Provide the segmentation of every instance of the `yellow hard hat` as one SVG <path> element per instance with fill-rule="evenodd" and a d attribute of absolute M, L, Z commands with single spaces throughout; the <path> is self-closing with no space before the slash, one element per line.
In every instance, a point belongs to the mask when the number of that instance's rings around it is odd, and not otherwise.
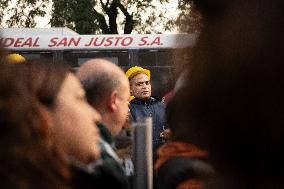
<path fill-rule="evenodd" d="M 146 69 L 143 68 L 138 66 L 135 66 L 130 68 L 126 71 L 126 75 L 128 79 L 131 79 L 132 78 L 139 73 L 143 73 L 147 75 L 150 81 L 150 70 Z"/>
<path fill-rule="evenodd" d="M 24 57 L 22 55 L 15 53 L 11 54 L 10 54 L 6 56 L 5 61 L 8 63 L 21 63 L 26 61 Z"/>

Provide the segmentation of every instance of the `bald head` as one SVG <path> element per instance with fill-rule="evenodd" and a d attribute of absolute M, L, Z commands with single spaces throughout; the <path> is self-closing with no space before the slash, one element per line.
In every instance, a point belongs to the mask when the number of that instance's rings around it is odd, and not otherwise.
<path fill-rule="evenodd" d="M 129 86 L 129 82 L 123 71 L 118 66 L 111 62 L 103 59 L 92 59 L 81 66 L 78 71 L 77 75 L 83 86 L 86 91 L 87 100 L 92 106 L 98 110 L 102 117 L 103 124 L 104 122 L 107 128 L 113 136 L 117 135 L 120 131 L 127 118 L 129 110 L 128 106 L 129 102 L 128 101 L 130 93 Z"/>
<path fill-rule="evenodd" d="M 119 89 L 123 84 L 128 83 L 128 81 L 122 69 L 113 63 L 107 60 L 103 59 L 92 59 L 83 64 L 79 69 L 76 74 L 83 86 L 86 91 L 88 102 L 94 106 L 98 106 L 105 99 L 115 90 Z"/>

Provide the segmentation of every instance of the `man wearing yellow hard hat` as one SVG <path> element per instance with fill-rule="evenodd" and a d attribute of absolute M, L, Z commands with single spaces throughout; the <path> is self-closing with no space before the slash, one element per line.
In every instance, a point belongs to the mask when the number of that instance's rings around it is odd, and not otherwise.
<path fill-rule="evenodd" d="M 151 75 L 150 70 L 137 66 L 135 66 L 130 68 L 126 71 L 126 75 L 129 80 L 130 84 L 130 91 L 131 95 L 135 97 L 134 99 L 130 101 L 130 109 L 131 117 L 133 122 L 137 122 L 139 120 L 147 117 L 151 117 L 152 119 L 153 130 L 152 131 L 153 136 L 152 136 L 154 159 L 156 158 L 155 153 L 156 149 L 159 147 L 162 142 L 163 133 L 166 128 L 165 109 L 165 104 L 151 96 L 151 81 L 150 83 Z"/>

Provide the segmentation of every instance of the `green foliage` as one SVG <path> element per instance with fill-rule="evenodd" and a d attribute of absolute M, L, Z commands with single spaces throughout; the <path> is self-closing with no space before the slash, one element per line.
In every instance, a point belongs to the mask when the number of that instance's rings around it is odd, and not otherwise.
<path fill-rule="evenodd" d="M 198 23 L 199 16 L 193 14 L 191 10 L 190 4 L 187 0 L 179 1 L 179 7 L 180 15 L 177 20 L 168 15 L 168 11 L 165 5 L 169 0 L 101 0 L 42 0 L 38 1 L 34 0 L 17 0 L 16 5 L 12 6 L 11 3 L 12 0 L 1 0 L 0 11 L 0 23 L 3 23 L 3 16 L 5 11 L 10 15 L 6 23 L 9 27 L 15 26 L 26 27 L 36 27 L 35 18 L 38 16 L 43 17 L 47 15 L 47 13 L 51 15 L 50 23 L 52 27 L 67 27 L 81 34 L 98 34 L 135 33 L 161 33 L 166 30 L 167 31 L 173 30 L 176 26 L 180 26 L 180 30 L 184 32 L 186 31 L 195 32 L 198 30 L 196 23 Z M 50 14 L 48 8 L 46 7 L 52 3 L 52 8 Z M 192 25 L 188 24 L 188 20 L 193 21 Z"/>
<path fill-rule="evenodd" d="M 7 8 L 9 1 L 10 0 L 1 0 L 0 7 L 0 23 L 4 22 L 3 21 L 4 14 L 4 10 Z"/>
<path fill-rule="evenodd" d="M 36 23 L 35 22 L 35 17 L 39 16 L 40 17 L 44 17 L 46 14 L 46 5 L 51 2 L 49 1 L 51 0 L 42 0 L 38 1 L 34 0 L 17 0 L 15 5 L 11 5 L 11 0 L 1 0 L 0 11 L 1 21 L 1 25 L 3 21 L 3 17 L 5 12 L 9 13 L 11 16 L 6 20 L 6 24 L 10 27 L 14 26 L 25 27 L 35 27 Z"/>

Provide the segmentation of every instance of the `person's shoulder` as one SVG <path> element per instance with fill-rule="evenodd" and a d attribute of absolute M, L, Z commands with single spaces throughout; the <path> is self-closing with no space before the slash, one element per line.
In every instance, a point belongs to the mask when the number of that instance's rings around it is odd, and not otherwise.
<path fill-rule="evenodd" d="M 145 105 L 145 101 L 141 100 L 137 98 L 134 98 L 134 99 L 130 101 L 130 107 L 133 106 Z"/>
<path fill-rule="evenodd" d="M 158 103 L 163 103 L 158 97 L 152 96 L 151 96 L 149 100 L 149 103 L 155 104 Z"/>
<path fill-rule="evenodd" d="M 136 98 L 134 99 L 130 102 L 129 103 L 129 107 L 131 112 L 138 108 L 138 107 L 142 105 Z"/>
<path fill-rule="evenodd" d="M 129 105 L 134 104 L 140 103 L 140 100 L 136 98 L 132 99 L 129 103 L 131 104 Z"/>
<path fill-rule="evenodd" d="M 161 107 L 166 107 L 166 104 L 164 102 L 157 98 L 153 97 L 150 98 L 150 103 Z"/>

